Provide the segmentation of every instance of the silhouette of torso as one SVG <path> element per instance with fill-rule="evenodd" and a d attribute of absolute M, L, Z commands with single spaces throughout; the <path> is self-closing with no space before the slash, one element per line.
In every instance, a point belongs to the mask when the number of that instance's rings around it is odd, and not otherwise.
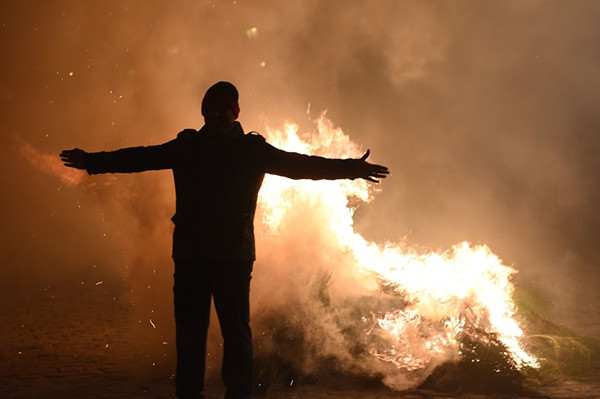
<path fill-rule="evenodd" d="M 233 129 L 212 136 L 206 127 L 195 133 L 182 132 L 178 138 L 183 143 L 180 157 L 175 163 L 173 169 L 176 191 L 176 213 L 172 219 L 176 226 L 174 237 L 174 257 L 179 258 L 208 258 L 254 260 L 255 252 L 253 223 L 258 193 L 265 174 L 265 141 L 261 136 L 252 134 L 244 135 L 239 124 Z"/>

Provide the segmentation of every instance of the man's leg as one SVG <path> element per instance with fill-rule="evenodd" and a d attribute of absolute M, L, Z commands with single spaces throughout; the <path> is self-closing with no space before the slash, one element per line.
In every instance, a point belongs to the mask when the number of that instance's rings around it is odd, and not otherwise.
<path fill-rule="evenodd" d="M 226 399 L 235 399 L 250 398 L 252 390 L 252 340 L 249 322 L 249 291 L 252 268 L 252 262 L 223 262 L 215 281 L 214 292 L 215 305 L 219 319 L 224 342 L 224 351 L 222 372 L 223 380 L 227 388 Z"/>
<path fill-rule="evenodd" d="M 174 285 L 173 289 L 175 310 L 176 332 L 177 365 L 175 382 L 176 386 L 176 393 L 179 398 L 203 398 L 204 382 L 207 336 L 210 314 L 211 294 L 210 283 L 211 277 L 205 265 L 200 262 L 176 260 L 175 264 Z"/>

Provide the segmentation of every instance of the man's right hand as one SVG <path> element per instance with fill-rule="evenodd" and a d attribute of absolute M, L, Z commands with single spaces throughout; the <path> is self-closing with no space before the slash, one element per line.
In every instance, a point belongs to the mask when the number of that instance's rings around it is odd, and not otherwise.
<path fill-rule="evenodd" d="M 70 150 L 63 150 L 60 154 L 61 160 L 64 162 L 65 166 L 74 168 L 79 169 L 85 169 L 85 157 L 87 153 L 83 150 L 76 148 Z"/>

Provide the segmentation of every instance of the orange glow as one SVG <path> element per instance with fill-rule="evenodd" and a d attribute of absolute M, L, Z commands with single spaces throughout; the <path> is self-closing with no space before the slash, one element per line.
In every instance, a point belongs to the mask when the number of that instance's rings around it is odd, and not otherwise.
<path fill-rule="evenodd" d="M 372 309 L 373 323 L 364 333 L 367 340 L 370 335 L 377 335 L 377 344 L 370 345 L 370 351 L 375 357 L 409 371 L 420 369 L 460 356 L 458 336 L 474 329 L 493 334 L 505 345 L 517 367 L 539 367 L 538 360 L 524 349 L 521 342 L 524 334 L 515 317 L 515 305 L 512 298 L 514 287 L 510 278 L 517 270 L 507 266 L 485 245 L 473 245 L 465 241 L 444 252 L 421 253 L 398 243 L 379 244 L 368 241 L 354 230 L 353 221 L 354 208 L 351 204 L 370 201 L 380 188 L 363 180 L 317 181 L 304 180 L 296 181 L 268 175 L 260 192 L 261 220 L 268 234 L 278 235 L 280 226 L 292 209 L 303 204 L 318 204 L 322 228 L 330 246 L 344 252 L 344 269 L 352 270 L 366 290 L 374 294 L 383 289 L 396 294 L 400 298 L 398 308 L 391 311 Z M 363 151 L 323 115 L 316 121 L 317 132 L 301 136 L 296 125 L 288 123 L 282 131 L 268 128 L 265 134 L 270 143 L 285 150 L 331 157 L 360 157 Z"/>
<path fill-rule="evenodd" d="M 56 177 L 64 184 L 68 186 L 77 186 L 85 182 L 87 174 L 83 171 L 64 167 L 63 162 L 55 155 L 45 154 L 35 148 L 27 142 L 18 139 L 19 150 L 22 156 L 38 168 Z"/>

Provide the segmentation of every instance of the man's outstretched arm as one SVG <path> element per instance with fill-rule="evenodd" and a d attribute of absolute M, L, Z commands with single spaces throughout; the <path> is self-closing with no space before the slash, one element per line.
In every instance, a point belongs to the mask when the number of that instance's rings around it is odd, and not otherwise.
<path fill-rule="evenodd" d="M 369 149 L 361 158 L 355 159 L 334 159 L 307 155 L 283 151 L 265 143 L 267 147 L 265 159 L 266 161 L 266 172 L 287 177 L 294 179 L 352 179 L 361 178 L 374 182 L 378 182 L 378 179 L 386 178 L 389 173 L 388 168 L 384 166 L 370 163 L 366 161 L 370 153 Z"/>
<path fill-rule="evenodd" d="M 65 150 L 60 153 L 61 160 L 64 162 L 65 166 L 85 170 L 90 174 L 107 173 L 128 173 L 172 168 L 176 156 L 175 152 L 176 140 L 173 140 L 164 144 L 156 146 L 126 148 L 113 151 L 90 153 L 77 148 L 70 150 Z"/>

